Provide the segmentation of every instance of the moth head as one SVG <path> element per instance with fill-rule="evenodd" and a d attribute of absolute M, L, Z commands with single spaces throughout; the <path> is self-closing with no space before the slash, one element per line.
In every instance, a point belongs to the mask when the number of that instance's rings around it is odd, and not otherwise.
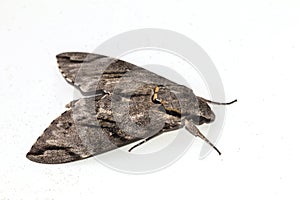
<path fill-rule="evenodd" d="M 215 119 L 215 115 L 214 113 L 208 104 L 203 100 L 199 97 L 197 97 L 198 103 L 199 108 L 198 108 L 197 118 L 192 120 L 199 125 L 205 123 L 210 123 L 214 121 Z"/>

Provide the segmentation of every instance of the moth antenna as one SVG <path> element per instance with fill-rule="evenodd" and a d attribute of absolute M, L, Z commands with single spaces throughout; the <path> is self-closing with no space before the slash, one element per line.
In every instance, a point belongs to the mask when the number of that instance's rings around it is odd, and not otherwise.
<path fill-rule="evenodd" d="M 237 99 L 234 100 L 230 102 L 224 102 L 226 103 L 221 102 L 217 102 L 206 99 L 202 97 L 197 97 L 204 101 L 208 103 L 219 105 L 229 105 L 234 103 L 237 102 Z"/>
<path fill-rule="evenodd" d="M 193 123 L 187 120 L 185 122 L 185 127 L 189 132 L 195 136 L 198 136 L 199 137 L 207 143 L 215 150 L 217 151 L 220 156 L 221 154 L 221 152 L 214 146 L 215 145 L 211 143 L 200 131 Z"/>

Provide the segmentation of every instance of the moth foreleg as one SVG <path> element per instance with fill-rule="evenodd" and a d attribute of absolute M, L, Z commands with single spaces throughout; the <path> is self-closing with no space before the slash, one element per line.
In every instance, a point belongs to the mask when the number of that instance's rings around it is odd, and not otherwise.
<path fill-rule="evenodd" d="M 128 150 L 130 152 L 135 148 L 141 145 L 154 138 L 162 134 L 164 132 L 159 132 L 155 134 L 147 138 L 146 138 L 137 144 L 132 147 Z"/>
<path fill-rule="evenodd" d="M 221 152 L 206 138 L 200 131 L 193 123 L 193 122 L 186 120 L 185 122 L 185 126 L 186 130 L 187 130 L 192 134 L 195 136 L 198 136 L 199 137 L 206 142 L 217 151 L 220 156 L 221 154 Z"/>

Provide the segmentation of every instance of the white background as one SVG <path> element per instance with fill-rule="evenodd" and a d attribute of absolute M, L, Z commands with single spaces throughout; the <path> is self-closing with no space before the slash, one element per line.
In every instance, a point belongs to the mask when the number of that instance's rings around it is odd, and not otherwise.
<path fill-rule="evenodd" d="M 1 55 L 0 70 L 0 135 L 0 199 L 79 199 L 86 198 L 109 199 L 271 199 L 299 199 L 299 141 L 299 86 L 300 20 L 300 1 L 283 0 L 271 1 L 262 0 L 244 1 L 177 1 L 173 0 L 129 1 L 14 1 L 2 0 L 0 8 L 0 51 Z M 222 136 L 217 145 L 223 152 L 222 156 L 212 153 L 202 161 L 198 159 L 202 142 L 197 140 L 181 159 L 166 169 L 151 174 L 135 175 L 120 173 L 101 165 L 94 158 L 63 165 L 44 165 L 31 162 L 24 157 L 33 143 L 54 118 L 64 111 L 64 105 L 73 98 L 73 90 L 63 79 L 56 67 L 55 54 L 67 51 L 92 51 L 102 42 L 120 33 L 139 28 L 162 28 L 172 30 L 185 35 L 198 43 L 209 55 L 217 67 L 224 84 L 227 100 L 238 98 L 239 102 L 227 108 L 227 114 Z"/>

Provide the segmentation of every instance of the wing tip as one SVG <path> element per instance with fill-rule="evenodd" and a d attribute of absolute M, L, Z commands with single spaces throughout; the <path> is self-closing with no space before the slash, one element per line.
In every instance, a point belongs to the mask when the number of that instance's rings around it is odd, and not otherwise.
<path fill-rule="evenodd" d="M 58 54 L 57 53 L 56 58 L 71 58 L 73 56 L 85 56 L 89 54 L 90 53 L 84 52 L 63 52 Z"/>

